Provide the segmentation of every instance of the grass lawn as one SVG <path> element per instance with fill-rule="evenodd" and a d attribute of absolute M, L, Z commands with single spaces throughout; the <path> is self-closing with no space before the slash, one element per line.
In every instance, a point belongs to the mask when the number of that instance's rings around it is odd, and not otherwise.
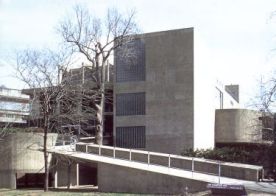
<path fill-rule="evenodd" d="M 49 190 L 49 192 L 44 192 L 43 190 L 33 189 L 24 189 L 16 190 L 4 189 L 0 189 L 0 196 L 121 196 L 119 195 L 128 196 L 134 196 L 138 194 L 133 194 L 113 193 L 101 193 L 93 191 L 83 190 L 69 190 L 71 191 L 63 190 Z"/>

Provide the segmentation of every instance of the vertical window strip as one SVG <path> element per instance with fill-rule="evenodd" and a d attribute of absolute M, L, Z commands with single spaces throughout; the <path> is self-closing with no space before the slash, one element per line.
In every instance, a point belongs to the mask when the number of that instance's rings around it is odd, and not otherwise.
<path fill-rule="evenodd" d="M 136 126 L 132 127 L 117 127 L 116 130 L 116 146 L 120 147 L 129 148 L 145 148 L 146 143 L 145 140 L 145 126 Z"/>
<path fill-rule="evenodd" d="M 141 39 L 137 39 L 130 42 L 121 47 L 127 47 L 131 49 L 127 50 L 129 49 L 120 48 L 116 50 L 115 55 L 116 75 L 116 81 L 118 82 L 139 81 L 144 81 L 145 79 L 145 49 L 144 44 Z M 126 55 L 122 53 L 124 51 L 130 51 L 133 53 L 130 55 Z"/>
<path fill-rule="evenodd" d="M 145 93 L 124 93 L 120 94 L 117 94 L 116 97 L 116 114 L 117 116 L 136 115 L 145 115 Z"/>

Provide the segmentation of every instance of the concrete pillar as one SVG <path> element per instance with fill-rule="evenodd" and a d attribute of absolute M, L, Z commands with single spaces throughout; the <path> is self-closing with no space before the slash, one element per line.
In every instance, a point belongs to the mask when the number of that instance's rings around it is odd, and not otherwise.
<path fill-rule="evenodd" d="M 57 168 L 54 173 L 54 188 L 58 188 L 58 173 Z"/>
<path fill-rule="evenodd" d="M 11 172 L 13 173 L 11 173 L 10 182 L 10 188 L 12 189 L 16 189 L 17 187 L 16 179 L 17 181 L 16 173 Z"/>
<path fill-rule="evenodd" d="M 71 168 L 72 164 L 70 163 L 69 162 L 67 169 L 67 189 L 70 189 L 71 183 Z"/>
<path fill-rule="evenodd" d="M 16 189 L 16 173 L 15 173 L 11 171 L 4 171 L 2 172 L 1 170 L 0 175 L 0 188 Z"/>
<path fill-rule="evenodd" d="M 79 163 L 76 163 L 76 185 L 78 188 L 79 184 Z"/>

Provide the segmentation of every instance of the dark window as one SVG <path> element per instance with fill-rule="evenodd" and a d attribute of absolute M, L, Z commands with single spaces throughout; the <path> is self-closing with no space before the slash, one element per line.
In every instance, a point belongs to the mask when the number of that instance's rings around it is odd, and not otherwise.
<path fill-rule="evenodd" d="M 139 81 L 145 81 L 145 47 L 143 42 L 139 39 L 135 39 L 135 40 L 125 44 L 116 50 L 115 54 L 116 76 L 116 81 L 118 82 Z"/>
<path fill-rule="evenodd" d="M 113 112 L 113 91 L 109 90 L 106 90 L 105 97 L 105 105 L 104 109 L 105 107 L 105 112 Z"/>
<path fill-rule="evenodd" d="M 273 130 L 268 128 L 263 128 L 262 131 L 262 140 L 269 141 L 273 141 L 274 139 L 274 138 L 273 135 L 274 137 Z"/>
<path fill-rule="evenodd" d="M 132 148 L 145 148 L 146 144 L 145 131 L 145 126 L 135 126 L 131 127 L 117 127 L 116 130 L 116 145 L 117 147 Z"/>
<path fill-rule="evenodd" d="M 124 93 L 120 94 L 117 94 L 116 97 L 116 114 L 117 116 L 136 115 L 145 115 L 145 93 Z"/>
<path fill-rule="evenodd" d="M 113 134 L 113 115 L 105 115 L 104 118 L 104 136 L 112 136 Z"/>

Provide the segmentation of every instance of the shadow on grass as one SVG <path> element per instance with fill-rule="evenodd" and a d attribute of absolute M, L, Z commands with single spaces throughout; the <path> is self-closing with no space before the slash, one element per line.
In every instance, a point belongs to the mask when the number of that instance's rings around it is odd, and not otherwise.
<path fill-rule="evenodd" d="M 86 187 L 81 186 L 83 187 L 73 187 L 69 189 L 65 188 L 67 187 L 53 188 L 49 188 L 48 192 L 64 192 L 71 193 L 90 193 L 99 191 L 97 186 L 90 186 Z M 5 195 L 5 193 L 17 193 L 22 192 L 24 194 L 30 192 L 37 192 L 44 193 L 44 192 L 43 188 L 35 188 L 25 187 L 27 188 L 9 189 L 4 189 L 6 188 L 0 189 L 0 196 Z"/>
<path fill-rule="evenodd" d="M 90 186 L 88 187 L 73 187 L 69 189 L 65 188 L 67 187 L 62 188 L 64 187 L 60 188 L 49 188 L 49 191 L 54 192 L 74 192 L 81 193 L 94 192 L 98 192 L 98 187 L 96 186 Z"/>

